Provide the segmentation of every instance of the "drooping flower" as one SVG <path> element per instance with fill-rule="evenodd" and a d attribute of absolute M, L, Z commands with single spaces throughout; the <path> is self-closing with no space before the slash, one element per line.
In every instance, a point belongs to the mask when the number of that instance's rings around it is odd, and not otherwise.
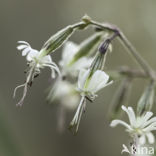
<path fill-rule="evenodd" d="M 107 83 L 109 79 L 109 77 L 104 71 L 98 70 L 94 72 L 94 73 L 90 75 L 90 70 L 88 69 L 89 70 L 82 69 L 79 74 L 78 81 L 78 88 L 77 88 L 81 95 L 81 100 L 76 112 L 73 119 L 70 124 L 70 129 L 73 128 L 75 128 L 75 132 L 74 133 L 78 131 L 78 129 L 80 122 L 82 114 L 85 110 L 86 104 L 86 99 L 90 100 L 92 102 L 95 98 L 97 96 L 96 93 L 103 88 L 111 84 L 112 82 Z"/>
<path fill-rule="evenodd" d="M 95 71 L 90 77 L 90 70 L 88 69 L 89 70 L 82 69 L 79 74 L 78 81 L 78 90 L 81 94 L 81 95 L 89 97 L 91 100 L 95 100 L 93 99 L 97 96 L 96 93 L 103 88 L 111 84 L 112 82 L 111 80 L 108 84 L 109 77 L 104 71 L 100 70 Z"/>
<path fill-rule="evenodd" d="M 18 103 L 17 105 L 21 106 L 23 102 L 27 92 L 27 87 L 32 85 L 32 83 L 35 77 L 37 77 L 40 73 L 40 69 L 44 68 L 45 67 L 49 67 L 51 70 L 51 77 L 54 78 L 55 78 L 55 70 L 59 75 L 60 73 L 59 68 L 57 66 L 52 60 L 50 55 L 43 56 L 41 55 L 41 51 L 39 51 L 35 49 L 31 48 L 30 44 L 24 41 L 18 41 L 19 44 L 21 44 L 17 46 L 17 49 L 22 51 L 22 56 L 26 56 L 26 58 L 28 66 L 28 70 L 26 72 L 27 76 L 26 78 L 26 82 L 23 84 L 16 87 L 14 91 L 14 98 L 16 93 L 16 92 L 18 88 L 24 87 L 23 94 L 22 98 L 21 99 Z"/>
<path fill-rule="evenodd" d="M 122 109 L 127 113 L 129 120 L 130 124 L 128 124 L 125 122 L 121 120 L 113 120 L 110 125 L 112 127 L 114 127 L 118 125 L 119 124 L 124 125 L 122 126 L 126 127 L 126 131 L 129 132 L 129 133 L 132 137 L 137 136 L 138 138 L 138 143 L 141 145 L 145 144 L 147 139 L 150 144 L 153 144 L 155 142 L 155 138 L 151 131 L 152 131 L 156 130 L 156 117 L 151 118 L 153 114 L 152 112 L 145 112 L 147 113 L 141 116 L 136 116 L 132 108 L 132 107 L 125 108 L 127 107 L 123 106 L 122 105 Z"/>
<path fill-rule="evenodd" d="M 78 91 L 76 91 L 75 87 L 76 86 L 68 81 L 64 80 L 63 81 L 60 77 L 55 83 L 53 87 L 53 84 L 49 89 L 49 93 L 47 97 L 48 102 L 51 103 L 55 102 L 59 103 L 58 107 L 58 111 L 57 120 L 58 130 L 59 132 L 63 132 L 65 129 L 65 124 L 67 113 L 68 111 L 72 111 L 78 106 L 80 98 Z"/>
<path fill-rule="evenodd" d="M 65 43 L 62 54 L 62 58 L 60 62 L 61 63 L 59 63 L 62 68 L 62 73 L 66 75 L 67 74 L 69 74 L 73 76 L 77 75 L 78 71 L 84 68 L 88 68 L 91 64 L 93 60 L 92 58 L 82 57 L 75 62 L 71 64 L 72 61 L 74 57 L 77 53 L 78 52 L 80 47 L 76 44 L 70 41 L 69 41 Z"/>
<path fill-rule="evenodd" d="M 70 83 L 70 82 L 64 80 L 64 81 L 60 79 L 59 79 L 55 82 L 54 86 L 50 87 L 49 93 L 47 97 L 47 100 L 50 102 L 56 101 L 54 100 L 60 101 L 60 104 L 67 109 L 75 109 L 77 107 L 80 97 L 78 93 L 75 89 L 75 85 Z"/>

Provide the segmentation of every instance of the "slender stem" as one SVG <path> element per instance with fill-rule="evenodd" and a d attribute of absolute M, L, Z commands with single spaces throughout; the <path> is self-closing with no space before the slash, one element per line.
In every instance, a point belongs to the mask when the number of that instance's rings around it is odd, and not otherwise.
<path fill-rule="evenodd" d="M 137 61 L 147 74 L 148 75 L 153 79 L 154 77 L 153 70 L 149 65 L 141 56 L 139 53 L 130 42 L 122 32 L 120 32 L 120 38 L 123 43 L 125 46 L 131 53 L 135 58 Z"/>
<path fill-rule="evenodd" d="M 153 70 L 148 64 L 140 55 L 139 53 L 134 47 L 131 43 L 126 37 L 120 29 L 114 25 L 112 25 L 108 23 L 106 23 L 102 24 L 94 21 L 90 21 L 90 24 L 100 27 L 102 29 L 115 32 L 118 32 L 120 40 L 121 40 L 123 44 L 130 52 L 135 58 L 137 62 L 138 62 L 145 72 L 146 74 L 150 76 L 150 78 L 156 80 L 156 76 L 154 72 L 153 71 Z"/>

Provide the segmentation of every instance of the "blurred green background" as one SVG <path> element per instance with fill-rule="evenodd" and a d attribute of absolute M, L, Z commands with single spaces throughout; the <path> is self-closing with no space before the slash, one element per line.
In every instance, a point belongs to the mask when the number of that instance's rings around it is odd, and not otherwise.
<path fill-rule="evenodd" d="M 68 25 L 77 22 L 86 13 L 94 19 L 101 22 L 106 21 L 114 23 L 120 27 L 142 55 L 150 64 L 154 69 L 156 65 L 156 51 L 155 53 L 156 45 L 155 43 L 156 39 L 156 22 L 155 18 L 156 12 L 156 0 L 95 0 L 40 0 L 0 0 L 0 58 L 0 156 L 81 156 L 104 156 L 102 155 L 115 156 L 120 155 L 122 144 L 127 142 L 128 137 L 122 126 L 114 129 L 109 127 L 108 114 L 108 110 L 110 102 L 119 82 L 115 83 L 111 86 L 99 93 L 99 98 L 97 98 L 93 104 L 88 103 L 86 112 L 81 122 L 79 131 L 77 136 L 73 136 L 67 129 L 61 135 L 57 129 L 57 108 L 47 104 L 45 100 L 46 95 L 45 90 L 49 84 L 47 80 L 50 74 L 48 69 L 43 70 L 41 75 L 35 82 L 28 95 L 22 108 L 16 108 L 15 104 L 20 96 L 21 91 L 18 91 L 16 99 L 12 98 L 14 88 L 19 84 L 23 83 L 25 76 L 23 72 L 26 67 L 25 57 L 21 57 L 21 53 L 16 50 L 17 40 L 24 40 L 29 42 L 33 48 L 40 49 L 43 43 L 55 32 Z M 113 47 L 114 51 L 107 59 L 106 69 L 116 69 L 118 66 L 126 64 L 135 67 L 135 63 L 120 44 L 116 41 Z M 140 81 L 136 80 L 133 85 L 132 94 L 130 104 L 135 106 L 138 99 L 147 81 Z M 77 32 L 71 39 L 78 43 L 94 31 L 89 30 L 84 32 Z M 53 59 L 57 61 L 60 57 L 61 53 L 61 48 L 53 55 Z M 74 112 L 69 112 L 67 118 L 66 129 L 73 116 Z"/>

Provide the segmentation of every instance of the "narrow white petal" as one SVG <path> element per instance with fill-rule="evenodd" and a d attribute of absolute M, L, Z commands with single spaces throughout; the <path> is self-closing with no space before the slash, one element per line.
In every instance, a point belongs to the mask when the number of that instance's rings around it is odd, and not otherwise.
<path fill-rule="evenodd" d="M 146 112 L 145 117 L 144 115 L 144 120 L 145 122 L 151 118 L 153 114 L 152 112 Z"/>
<path fill-rule="evenodd" d="M 151 124 L 142 130 L 145 132 L 149 132 L 155 130 L 156 130 L 156 123 L 155 122 Z"/>
<path fill-rule="evenodd" d="M 139 139 L 139 143 L 140 145 L 144 145 L 146 142 L 146 140 L 145 135 L 141 135 L 141 137 Z"/>
<path fill-rule="evenodd" d="M 27 42 L 25 41 L 19 41 L 16 43 L 25 44 L 29 46 L 31 45 Z"/>
<path fill-rule="evenodd" d="M 156 121 L 156 119 L 150 120 L 149 120 L 153 114 L 152 112 L 146 112 L 146 113 L 142 118 L 142 123 L 141 127 L 143 128 L 148 125 L 150 125 L 148 124 L 153 122 L 151 121 Z"/>
<path fill-rule="evenodd" d="M 129 130 L 131 130 L 133 129 L 129 126 L 131 125 L 129 125 L 125 122 L 121 120 L 113 120 L 110 125 L 111 127 L 115 127 L 119 124 L 123 125 L 125 127 Z"/>
<path fill-rule="evenodd" d="M 135 117 L 131 109 L 130 108 L 128 109 L 123 105 L 122 104 L 122 108 L 127 114 L 131 125 L 132 125 L 136 124 L 134 122 L 134 120 Z"/>
<path fill-rule="evenodd" d="M 135 114 L 132 108 L 133 107 L 128 107 L 128 110 L 131 117 L 131 123 L 135 123 L 136 119 Z"/>
<path fill-rule="evenodd" d="M 27 45 L 18 45 L 17 48 L 19 50 L 21 50 L 28 47 Z"/>
<path fill-rule="evenodd" d="M 146 133 L 147 138 L 149 143 L 152 144 L 155 142 L 155 138 L 153 134 L 150 132 L 148 133 Z"/>
<path fill-rule="evenodd" d="M 142 126 L 142 128 L 147 126 L 152 123 L 156 122 L 156 117 L 154 117 L 149 120 L 145 122 L 144 123 Z"/>

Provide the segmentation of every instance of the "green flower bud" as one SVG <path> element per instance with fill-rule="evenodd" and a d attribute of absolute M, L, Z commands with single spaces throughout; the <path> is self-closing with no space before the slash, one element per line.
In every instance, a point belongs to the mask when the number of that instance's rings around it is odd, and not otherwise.
<path fill-rule="evenodd" d="M 41 55 L 44 56 L 50 54 L 52 52 L 53 52 L 58 48 L 71 36 L 75 29 L 74 30 L 73 26 L 69 25 L 71 26 L 68 26 L 65 28 L 59 31 L 50 38 L 43 46 L 41 50 Z"/>
<path fill-rule="evenodd" d="M 112 99 L 110 110 L 108 114 L 109 118 L 109 119 L 114 120 L 112 119 L 120 118 L 122 112 L 121 110 L 121 106 L 124 105 L 126 106 L 128 103 L 128 99 L 131 91 L 132 83 L 132 79 L 128 77 L 126 77 L 122 80 L 121 81 L 121 85 L 120 83 L 119 87 L 115 93 L 114 97 L 112 98 L 113 100 Z"/>
<path fill-rule="evenodd" d="M 154 95 L 155 89 L 155 82 L 152 81 L 145 89 L 142 95 L 139 100 L 138 104 L 137 105 L 137 111 L 138 115 L 141 115 L 147 112 L 148 111 L 150 111 L 152 107 L 154 102 L 154 98 L 155 94 Z"/>

